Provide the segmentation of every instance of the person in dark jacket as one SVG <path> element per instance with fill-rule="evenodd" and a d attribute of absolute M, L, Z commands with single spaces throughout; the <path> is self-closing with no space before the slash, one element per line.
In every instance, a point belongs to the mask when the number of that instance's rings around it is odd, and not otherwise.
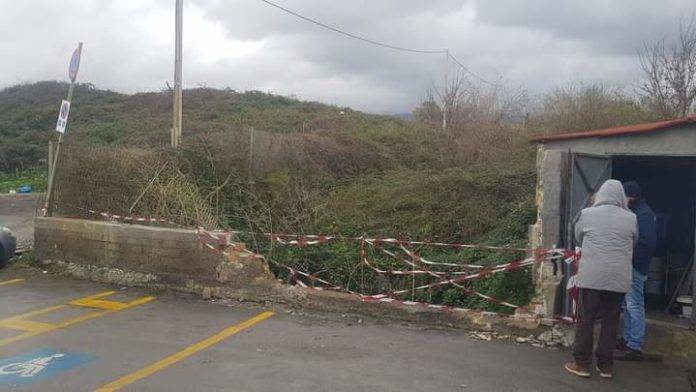
<path fill-rule="evenodd" d="M 647 277 L 649 266 L 657 245 L 657 222 L 655 214 L 642 196 L 639 184 L 634 181 L 624 182 L 624 189 L 629 203 L 629 207 L 637 218 L 639 237 L 634 249 L 632 261 L 633 268 L 632 275 L 632 287 L 630 292 L 626 295 L 623 314 L 624 320 L 623 340 L 619 344 L 615 359 L 620 360 L 629 360 L 638 361 L 642 360 L 642 349 L 645 339 L 645 315 L 644 288 Z"/>

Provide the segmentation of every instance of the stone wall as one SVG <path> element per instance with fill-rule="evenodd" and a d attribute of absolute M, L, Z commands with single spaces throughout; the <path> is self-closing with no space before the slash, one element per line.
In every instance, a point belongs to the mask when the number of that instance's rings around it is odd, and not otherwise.
<path fill-rule="evenodd" d="M 228 256 L 213 252 L 200 243 L 196 230 L 166 228 L 64 218 L 37 218 L 35 224 L 35 247 L 38 260 L 45 262 L 58 261 L 155 275 L 159 278 L 172 282 L 183 282 L 191 278 L 199 282 L 230 283 L 241 286 L 258 279 L 274 279 L 263 261 L 242 259 L 233 253 Z"/>

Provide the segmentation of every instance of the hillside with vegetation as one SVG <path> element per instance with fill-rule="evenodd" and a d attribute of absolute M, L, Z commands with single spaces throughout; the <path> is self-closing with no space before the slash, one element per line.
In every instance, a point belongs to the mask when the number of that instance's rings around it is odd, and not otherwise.
<path fill-rule="evenodd" d="M 659 117 L 638 101 L 616 89 L 600 85 L 563 87 L 533 102 L 524 96 L 469 88 L 447 101 L 449 128 L 443 132 L 441 107 L 433 98 L 414 110 L 414 121 L 410 121 L 264 93 L 202 88 L 184 92 L 184 147 L 179 151 L 169 151 L 170 97 L 169 91 L 126 95 L 81 84 L 76 89 L 66 141 L 65 162 L 60 179 L 62 196 L 69 195 L 74 206 L 123 213 L 163 215 L 185 224 L 263 232 L 384 236 L 449 242 L 525 246 L 527 228 L 534 220 L 535 147 L 527 141 L 532 134 L 588 129 L 651 120 Z M 45 162 L 48 139 L 57 137 L 53 131 L 58 106 L 68 87 L 63 83 L 43 82 L 10 87 L 0 91 L 0 172 L 33 176 Z M 371 292 L 379 282 L 374 274 L 360 270 L 360 281 L 356 277 L 357 247 L 338 243 L 310 249 L 274 249 L 257 236 L 247 236 L 241 239 L 267 254 L 341 284 Z M 532 295 L 529 272 L 517 272 L 474 283 L 473 288 L 515 303 L 526 303 Z M 430 291 L 415 299 L 497 310 L 505 309 L 454 289 Z M 502 262 L 507 256 L 482 252 L 420 250 L 430 258 L 463 259 L 481 263 Z"/>

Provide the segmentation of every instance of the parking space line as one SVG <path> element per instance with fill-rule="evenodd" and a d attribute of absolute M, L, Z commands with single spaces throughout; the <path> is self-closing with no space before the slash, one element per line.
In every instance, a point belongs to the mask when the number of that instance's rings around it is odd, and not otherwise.
<path fill-rule="evenodd" d="M 216 344 L 229 337 L 269 318 L 275 314 L 268 311 L 259 314 L 251 318 L 227 328 L 216 334 L 198 342 L 176 353 L 162 359 L 132 373 L 122 377 L 99 388 L 95 392 L 108 392 L 117 390 L 149 376 L 174 364 L 198 352 Z"/>
<path fill-rule="evenodd" d="M 22 331 L 23 333 L 0 339 L 0 347 L 19 341 L 59 329 L 65 328 L 88 320 L 100 317 L 152 301 L 154 297 L 147 296 L 139 298 L 133 301 L 124 303 L 113 301 L 103 301 L 110 303 L 111 308 L 107 309 L 99 306 L 91 306 L 90 302 L 97 298 L 102 298 L 115 293 L 114 291 L 107 291 L 91 296 L 77 299 L 66 304 L 56 305 L 36 310 L 16 316 L 0 319 L 0 328 L 12 329 Z M 69 306 L 94 308 L 99 309 L 79 316 L 55 323 L 48 323 L 29 320 L 28 318 L 38 315 L 52 312 L 71 307 Z"/>
<path fill-rule="evenodd" d="M 26 279 L 19 278 L 18 279 L 14 279 L 5 281 L 0 281 L 0 286 L 9 285 L 24 282 L 25 280 Z"/>
<path fill-rule="evenodd" d="M 18 318 L 4 321 L 2 324 L 3 327 L 28 332 L 32 332 L 39 331 L 41 332 L 50 330 L 53 326 L 52 324 L 39 322 Z"/>
<path fill-rule="evenodd" d="M 98 294 L 69 302 L 69 304 L 75 306 L 99 309 L 113 311 L 118 311 L 142 304 L 142 303 L 149 302 L 151 297 L 143 297 L 130 302 L 119 302 L 99 299 L 115 293 L 117 292 L 112 291 Z"/>

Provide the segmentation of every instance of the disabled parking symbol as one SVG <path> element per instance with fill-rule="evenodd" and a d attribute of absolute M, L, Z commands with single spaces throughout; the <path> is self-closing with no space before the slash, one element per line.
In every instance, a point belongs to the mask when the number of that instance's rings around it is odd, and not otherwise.
<path fill-rule="evenodd" d="M 51 349 L 43 349 L 4 359 L 0 359 L 0 384 L 11 385 L 24 385 L 47 379 L 61 373 L 83 365 L 94 360 L 94 357 L 89 355 Z"/>

